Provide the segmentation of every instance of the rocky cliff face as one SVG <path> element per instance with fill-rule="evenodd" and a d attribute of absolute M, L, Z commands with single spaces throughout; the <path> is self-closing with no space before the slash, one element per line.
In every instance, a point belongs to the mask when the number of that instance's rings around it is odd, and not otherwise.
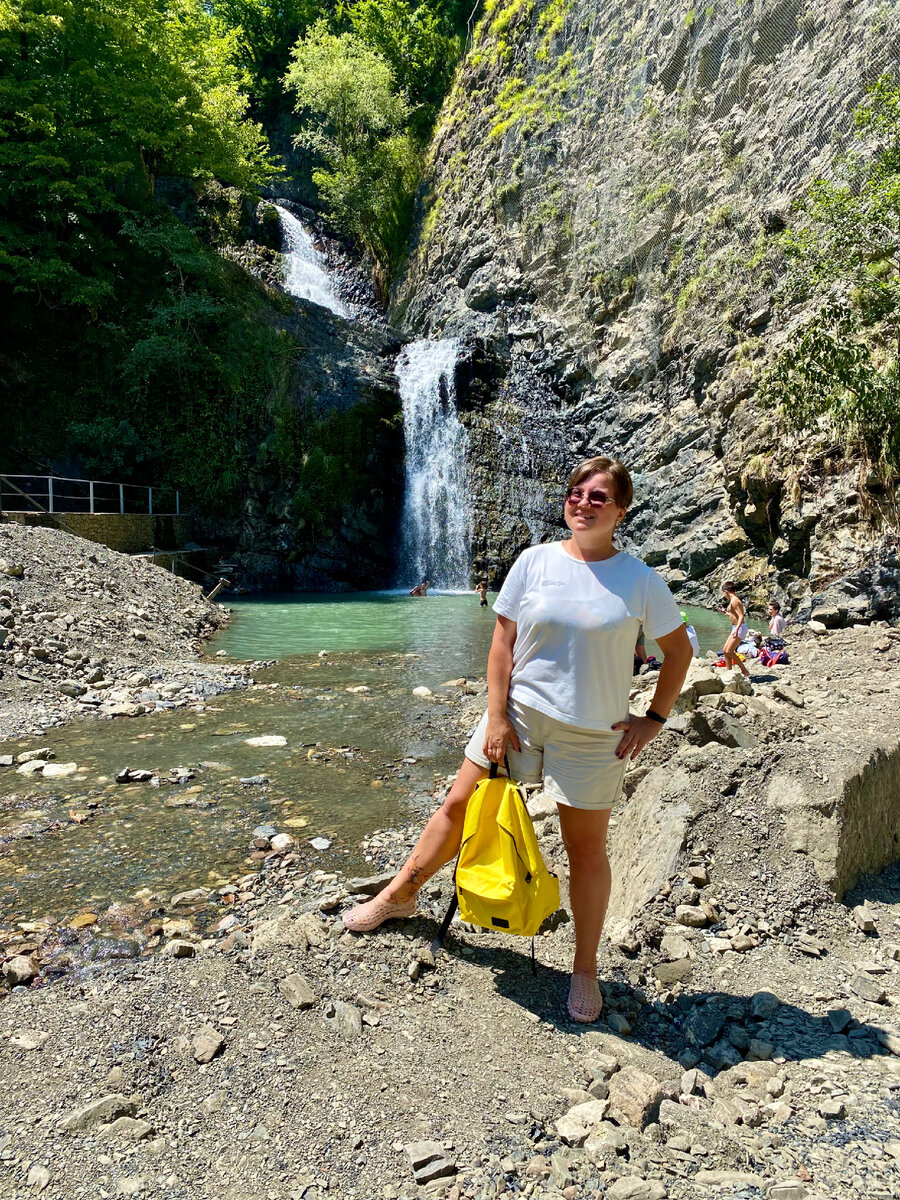
<path fill-rule="evenodd" d="M 280 201 L 305 222 L 326 262 L 331 283 L 349 315 L 338 315 L 316 302 L 286 297 L 278 321 L 291 347 L 282 401 L 245 481 L 241 514 L 235 518 L 197 521 L 205 539 L 210 539 L 230 562 L 228 577 L 250 588 L 321 591 L 364 590 L 393 583 L 403 489 L 403 429 L 394 363 L 401 342 L 385 323 L 364 265 L 330 234 L 315 213 L 287 200 Z M 285 264 L 276 212 L 275 223 L 256 217 L 255 237 L 226 253 L 275 292 L 283 288 Z"/>
<path fill-rule="evenodd" d="M 634 469 L 637 500 L 628 524 L 630 545 L 686 599 L 708 600 L 711 586 L 732 575 L 746 582 L 756 601 L 779 594 L 793 609 L 816 608 L 833 621 L 897 614 L 900 561 L 886 494 L 831 446 L 787 438 L 756 397 L 761 370 L 798 315 L 772 306 L 782 269 L 775 237 L 790 219 L 791 203 L 814 177 L 828 173 L 852 134 L 852 111 L 878 74 L 896 67 L 898 10 L 875 0 L 807 5 L 798 0 L 727 1 L 704 9 L 644 0 L 596 5 L 585 0 L 489 0 L 435 137 L 421 222 L 407 270 L 393 297 L 393 317 L 412 336 L 460 336 L 469 349 L 460 367 L 459 404 L 469 429 L 476 512 L 476 565 L 500 574 L 520 547 L 558 526 L 563 476 L 572 460 L 601 451 L 619 455 Z"/>

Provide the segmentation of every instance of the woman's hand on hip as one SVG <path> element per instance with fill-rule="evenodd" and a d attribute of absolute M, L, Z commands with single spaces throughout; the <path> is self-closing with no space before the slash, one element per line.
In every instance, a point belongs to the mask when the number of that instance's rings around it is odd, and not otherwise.
<path fill-rule="evenodd" d="M 629 713 L 629 718 L 613 724 L 611 728 L 615 731 L 623 730 L 623 735 L 616 749 L 616 756 L 621 759 L 635 759 L 644 747 L 662 731 L 663 725 L 648 718 Z"/>
<path fill-rule="evenodd" d="M 492 762 L 501 763 L 507 751 L 507 745 L 511 746 L 513 750 L 520 751 L 519 739 L 513 726 L 506 716 L 499 717 L 489 717 L 486 728 L 483 749 L 485 756 Z"/>

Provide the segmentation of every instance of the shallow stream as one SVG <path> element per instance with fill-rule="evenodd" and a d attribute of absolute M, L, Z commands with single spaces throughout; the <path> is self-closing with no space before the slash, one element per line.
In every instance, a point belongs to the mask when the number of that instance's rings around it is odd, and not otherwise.
<path fill-rule="evenodd" d="M 384 593 L 346 596 L 271 595 L 233 601 L 233 623 L 208 648 L 236 659 L 280 659 L 276 665 L 259 671 L 254 685 L 203 704 L 145 718 L 78 721 L 44 736 L 0 745 L 0 754 L 50 747 L 56 763 L 77 763 L 76 773 L 61 780 L 22 776 L 10 768 L 0 770 L 0 926 L 48 917 L 57 921 L 127 903 L 143 887 L 166 898 L 181 890 L 225 883 L 256 866 L 248 850 L 253 827 L 265 822 L 292 833 L 317 866 L 358 871 L 365 867 L 357 844 L 372 829 L 407 822 L 422 811 L 435 780 L 457 768 L 462 737 L 454 732 L 455 709 L 435 699 L 413 697 L 411 689 L 423 685 L 448 698 L 456 689 L 438 690 L 448 679 L 483 677 L 494 614 L 479 607 L 477 595 L 434 595 L 420 599 Z M 703 649 L 717 648 L 728 629 L 725 617 L 704 610 L 690 609 Z M 157 782 L 117 784 L 114 777 L 125 768 L 153 771 Z M 285 738 L 283 746 L 247 745 L 248 738 Z M 308 843 L 321 835 L 332 841 L 328 850 L 317 851 Z M 267 783 L 241 782 L 263 775 Z"/>

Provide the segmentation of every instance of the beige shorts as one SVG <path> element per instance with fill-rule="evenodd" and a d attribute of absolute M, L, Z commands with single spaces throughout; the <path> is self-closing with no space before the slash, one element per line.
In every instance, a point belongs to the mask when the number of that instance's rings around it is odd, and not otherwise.
<path fill-rule="evenodd" d="M 523 783 L 543 783 L 545 793 L 559 804 L 585 810 L 608 810 L 614 805 L 620 792 L 627 761 L 616 758 L 615 750 L 623 733 L 579 728 L 562 722 L 531 708 L 509 701 L 508 716 L 519 738 L 521 751 L 507 750 L 512 777 Z M 482 751 L 488 716 L 486 712 L 466 745 L 465 757 L 477 765 L 488 769 L 490 762 Z"/>

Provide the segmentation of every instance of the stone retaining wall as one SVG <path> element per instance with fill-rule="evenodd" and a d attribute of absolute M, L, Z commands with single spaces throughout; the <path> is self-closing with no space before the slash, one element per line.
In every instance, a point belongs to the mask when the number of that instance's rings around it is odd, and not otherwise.
<path fill-rule="evenodd" d="M 169 515 L 68 513 L 59 515 L 38 513 L 3 513 L 0 520 L 32 526 L 59 527 L 68 532 L 124 553 L 139 553 L 153 548 L 172 549 L 183 547 L 192 537 L 192 521 L 190 517 Z"/>

